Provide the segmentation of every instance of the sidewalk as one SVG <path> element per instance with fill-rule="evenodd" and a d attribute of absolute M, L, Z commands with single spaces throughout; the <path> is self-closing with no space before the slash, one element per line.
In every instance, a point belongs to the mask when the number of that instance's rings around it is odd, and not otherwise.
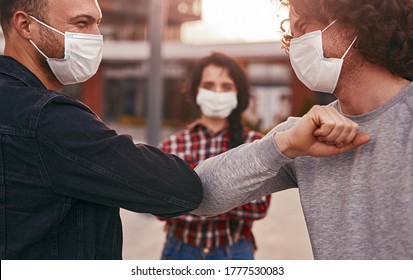
<path fill-rule="evenodd" d="M 298 196 L 298 190 L 288 190 L 282 192 L 273 194 L 271 203 L 267 217 L 254 223 L 253 230 L 256 240 L 258 249 L 255 255 L 256 259 L 270 259 L 297 260 L 312 259 L 312 252 L 303 215 Z M 146 260 L 155 260 L 159 259 L 165 238 L 165 234 L 163 231 L 163 222 L 159 221 L 152 215 L 139 213 L 135 213 L 122 209 L 121 214 L 123 226 L 123 234 L 124 238 L 123 247 L 123 258 L 127 260 L 137 259 Z M 112 123 L 108 124 L 119 133 L 129 134 L 133 137 L 135 142 L 143 142 L 145 131 L 146 130 L 130 126 L 124 126 Z M 163 130 L 160 137 L 165 137 L 174 131 Z"/>

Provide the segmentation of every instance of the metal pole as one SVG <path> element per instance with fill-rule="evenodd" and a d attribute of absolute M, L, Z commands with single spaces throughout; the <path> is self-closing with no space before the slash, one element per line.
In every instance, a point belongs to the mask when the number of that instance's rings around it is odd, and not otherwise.
<path fill-rule="evenodd" d="M 149 38 L 151 49 L 149 61 L 149 65 L 148 90 L 147 94 L 148 98 L 147 125 L 147 143 L 151 145 L 158 146 L 160 139 L 160 134 L 162 113 L 163 97 L 162 57 L 161 50 L 162 44 L 164 19 L 163 0 L 149 0 Z"/>

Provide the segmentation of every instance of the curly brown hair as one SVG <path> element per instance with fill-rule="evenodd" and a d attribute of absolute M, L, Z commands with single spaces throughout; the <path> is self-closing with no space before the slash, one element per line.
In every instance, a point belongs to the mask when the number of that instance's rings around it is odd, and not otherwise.
<path fill-rule="evenodd" d="M 358 34 L 357 40 L 354 46 L 367 61 L 380 65 L 388 69 L 393 74 L 413 81 L 413 0 L 296 0 L 279 0 L 282 4 L 290 6 L 298 16 L 304 19 L 309 18 L 325 23 L 329 19 L 336 19 L 345 25 L 350 26 L 356 30 Z M 289 41 L 289 37 L 283 39 Z"/>

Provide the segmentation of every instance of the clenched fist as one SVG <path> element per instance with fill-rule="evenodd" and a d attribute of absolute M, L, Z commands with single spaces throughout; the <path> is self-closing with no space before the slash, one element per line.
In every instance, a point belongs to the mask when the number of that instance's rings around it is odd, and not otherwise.
<path fill-rule="evenodd" d="M 366 143 L 370 140 L 370 136 L 366 133 L 359 132 L 359 128 L 358 124 L 352 121 L 341 114 L 334 108 L 330 106 L 322 106 L 316 105 L 292 127 L 285 131 L 274 134 L 275 141 L 278 147 L 283 154 L 291 158 L 299 156 L 307 156 L 324 157 L 342 153 L 358 147 Z"/>

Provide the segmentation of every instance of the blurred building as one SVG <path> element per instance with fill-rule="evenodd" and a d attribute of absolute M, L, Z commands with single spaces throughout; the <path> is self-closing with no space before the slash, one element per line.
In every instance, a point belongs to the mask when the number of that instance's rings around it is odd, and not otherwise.
<path fill-rule="evenodd" d="M 104 16 L 104 20 L 101 25 L 101 31 L 105 36 L 105 40 L 136 41 L 147 40 L 148 30 L 148 13 L 150 6 L 150 0 L 99 0 L 99 4 L 102 10 Z M 183 22 L 201 20 L 201 0 L 164 0 L 164 12 L 165 26 L 164 39 L 168 41 L 180 40 L 180 28 Z"/>
<path fill-rule="evenodd" d="M 100 0 L 99 2 L 104 18 L 101 24 L 100 29 L 105 39 L 104 57 L 99 72 L 92 80 L 80 85 L 66 86 L 64 91 L 88 104 L 98 115 L 107 120 L 118 120 L 140 122 L 145 119 L 146 113 L 147 85 L 149 49 L 148 39 L 150 0 Z M 180 30 L 182 23 L 201 19 L 201 0 L 168 0 L 163 2 L 163 14 L 158 15 L 164 19 L 163 38 L 164 42 L 180 42 Z M 171 65 L 169 63 L 164 66 L 168 69 L 169 74 L 164 75 L 166 85 L 165 90 L 174 89 L 177 78 L 185 76 L 183 65 Z"/>
<path fill-rule="evenodd" d="M 188 21 L 200 20 L 202 17 L 201 0 L 166 0 L 164 4 L 164 39 L 162 50 L 164 90 L 163 99 L 163 122 L 167 125 L 182 125 L 192 120 L 197 112 L 186 102 L 185 85 L 195 61 L 213 51 L 220 51 L 233 55 L 242 61 L 252 82 L 255 103 L 247 114 L 251 125 L 265 131 L 284 118 L 286 111 L 280 107 L 280 100 L 287 95 L 292 104 L 289 114 L 301 116 L 312 104 L 313 100 L 311 94 L 305 94 L 308 90 L 295 78 L 286 55 L 279 42 L 208 45 L 190 45 L 181 43 L 181 25 Z M 150 45 L 148 41 L 148 29 L 150 0 L 99 0 L 104 17 L 101 27 L 105 40 L 104 58 L 100 71 L 97 76 L 83 85 L 67 87 L 65 90 L 86 103 L 105 120 L 139 123 L 144 123 L 147 115 L 148 83 L 148 60 L 150 56 Z"/>
<path fill-rule="evenodd" d="M 183 125 L 192 120 L 197 112 L 185 101 L 185 86 L 195 61 L 213 51 L 221 51 L 240 58 L 252 82 L 253 94 L 253 104 L 247 114 L 250 124 L 263 130 L 267 130 L 290 114 L 298 116 L 306 112 L 314 102 L 314 97 L 307 88 L 298 81 L 291 68 L 288 58 L 279 42 L 201 45 L 189 45 L 181 42 L 181 25 L 186 22 L 202 19 L 202 0 L 164 0 L 163 13 L 159 15 L 164 19 L 164 28 L 162 52 L 164 90 L 163 97 L 163 121 L 165 125 Z M 103 61 L 97 74 L 84 84 L 64 86 L 64 92 L 79 99 L 88 105 L 104 120 L 137 123 L 144 123 L 147 115 L 148 83 L 148 62 L 150 55 L 150 48 L 148 32 L 150 0 L 99 0 L 104 18 L 100 27 L 105 40 Z M 2 51 L 2 35 L 0 31 L 0 54 Z M 286 100 L 290 102 L 290 107 L 284 106 Z"/>

